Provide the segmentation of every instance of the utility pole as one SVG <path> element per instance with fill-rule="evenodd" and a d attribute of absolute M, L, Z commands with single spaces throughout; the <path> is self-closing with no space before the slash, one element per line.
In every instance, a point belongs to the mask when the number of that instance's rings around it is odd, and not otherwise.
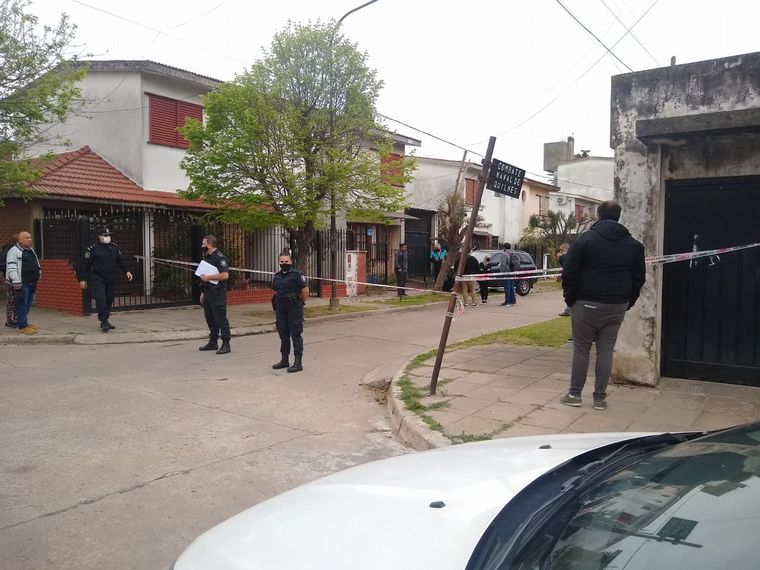
<path fill-rule="evenodd" d="M 339 309 L 340 300 L 337 294 L 337 254 L 338 244 L 336 216 L 336 201 L 335 190 L 333 187 L 330 192 L 330 267 L 331 293 L 329 306 L 331 311 L 335 311 Z M 345 13 L 336 23 L 334 33 L 336 33 L 344 19 L 353 13 L 367 6 L 377 2 L 377 0 L 370 0 Z M 334 106 L 335 102 L 334 83 L 331 104 L 333 108 L 331 111 L 331 123 L 334 122 L 334 115 L 335 111 Z M 331 44 L 330 62 L 332 68 L 334 63 L 334 53 Z M 334 76 L 331 80 L 334 82 Z"/>
<path fill-rule="evenodd" d="M 489 139 L 486 155 L 482 162 L 481 172 L 478 178 L 479 182 L 473 204 L 458 265 L 456 277 L 460 277 L 463 273 L 465 264 L 470 251 L 472 237 L 479 211 L 483 192 L 487 182 L 496 139 L 493 135 Z M 456 304 L 456 281 L 452 289 L 439 344 L 430 384 L 430 395 L 436 395 L 438 378 Z"/>

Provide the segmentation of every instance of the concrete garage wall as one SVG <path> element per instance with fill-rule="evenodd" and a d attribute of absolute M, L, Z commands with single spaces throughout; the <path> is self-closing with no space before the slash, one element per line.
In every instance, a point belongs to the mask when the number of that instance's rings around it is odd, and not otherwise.
<path fill-rule="evenodd" d="M 664 223 L 664 188 L 667 180 L 760 174 L 760 52 L 616 76 L 612 78 L 611 101 L 611 145 L 615 154 L 614 194 L 624 208 L 621 221 L 645 246 L 647 255 L 661 254 Z M 659 379 L 662 269 L 649 267 L 647 273 L 647 282 L 638 303 L 628 314 L 620 333 L 616 351 L 613 375 L 616 379 L 653 386 Z"/>

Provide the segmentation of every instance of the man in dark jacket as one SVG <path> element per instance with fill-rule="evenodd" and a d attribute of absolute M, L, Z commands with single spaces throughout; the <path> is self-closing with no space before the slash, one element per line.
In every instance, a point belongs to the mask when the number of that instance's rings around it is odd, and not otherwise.
<path fill-rule="evenodd" d="M 91 296 L 95 299 L 101 331 L 105 333 L 115 328 L 109 321 L 111 307 L 115 298 L 118 277 L 123 274 L 131 282 L 133 278 L 132 274 L 127 269 L 120 251 L 117 245 L 111 242 L 111 231 L 107 228 L 103 228 L 98 231 L 98 242 L 87 247 L 83 254 L 83 261 L 80 277 L 80 286 L 83 290 L 90 286 Z"/>
<path fill-rule="evenodd" d="M 625 312 L 635 304 L 645 280 L 645 258 L 643 245 L 631 236 L 628 230 L 618 222 L 622 208 L 617 202 L 609 201 L 600 204 L 597 211 L 599 220 L 571 246 L 564 260 L 562 275 L 562 282 L 565 302 L 570 307 L 574 348 L 569 392 L 560 398 L 561 403 L 576 407 L 581 405 L 581 393 L 586 380 L 591 344 L 596 343 L 597 357 L 595 370 L 594 409 L 606 409 L 606 390 L 611 374 L 614 347 L 619 329 L 624 319 Z"/>

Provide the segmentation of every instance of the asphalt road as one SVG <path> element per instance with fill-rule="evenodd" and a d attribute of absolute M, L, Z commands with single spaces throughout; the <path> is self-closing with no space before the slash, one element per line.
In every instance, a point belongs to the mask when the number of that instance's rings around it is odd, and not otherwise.
<path fill-rule="evenodd" d="M 328 322 L 306 327 L 305 371 L 296 375 L 270 369 L 279 356 L 277 335 L 251 336 L 233 340 L 233 353 L 224 357 L 197 352 L 198 342 L 89 346 L 0 346 L 0 564 L 1 569 L 117 570 L 165 568 L 197 534 L 247 507 L 290 488 L 332 472 L 372 460 L 408 452 L 392 438 L 384 410 L 361 383 L 364 378 L 389 377 L 412 356 L 437 346 L 445 310 L 441 307 Z M 563 305 L 557 292 L 523 297 L 516 308 L 497 307 L 499 296 L 494 294 L 491 304 L 457 316 L 452 328 L 451 341 L 553 317 Z"/>

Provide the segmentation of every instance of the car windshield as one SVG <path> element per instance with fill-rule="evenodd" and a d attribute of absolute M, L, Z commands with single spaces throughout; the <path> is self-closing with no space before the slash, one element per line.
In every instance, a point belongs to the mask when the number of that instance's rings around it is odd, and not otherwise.
<path fill-rule="evenodd" d="M 721 568 L 746 569 L 759 567 L 757 540 L 760 529 L 760 423 L 750 427 L 723 433 L 680 444 L 646 456 L 585 490 L 544 526 L 507 566 L 523 570 L 546 569 L 581 570 L 624 568 L 628 570 L 666 568 L 711 569 Z"/>

